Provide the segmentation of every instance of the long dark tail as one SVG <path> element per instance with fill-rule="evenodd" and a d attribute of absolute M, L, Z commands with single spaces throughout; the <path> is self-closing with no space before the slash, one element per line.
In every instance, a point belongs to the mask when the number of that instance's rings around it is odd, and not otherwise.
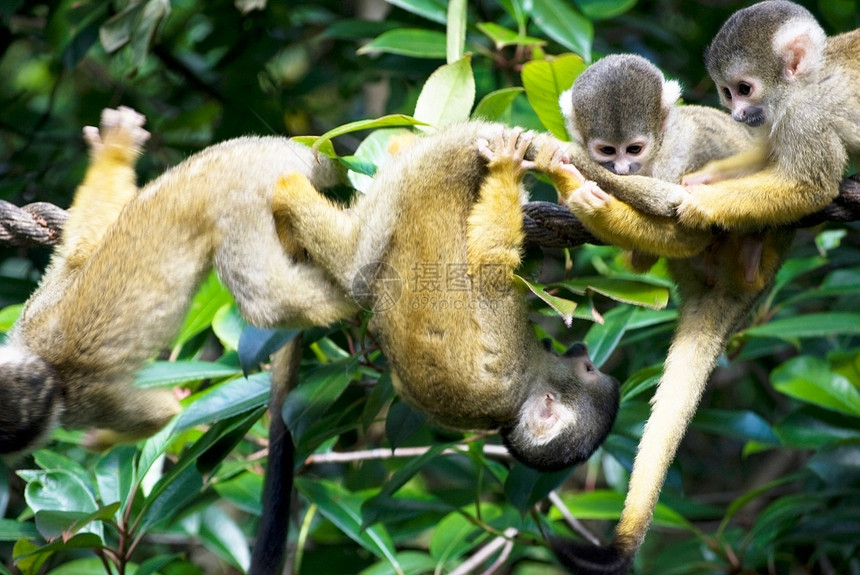
<path fill-rule="evenodd" d="M 288 391 L 298 383 L 298 367 L 301 356 L 302 338 L 300 334 L 273 356 L 272 379 L 272 391 L 270 399 L 269 455 L 262 496 L 262 514 L 252 555 L 248 575 L 276 575 L 282 572 L 286 554 L 286 547 L 289 528 L 289 515 L 293 484 L 295 450 L 291 433 L 283 421 L 281 410 Z"/>

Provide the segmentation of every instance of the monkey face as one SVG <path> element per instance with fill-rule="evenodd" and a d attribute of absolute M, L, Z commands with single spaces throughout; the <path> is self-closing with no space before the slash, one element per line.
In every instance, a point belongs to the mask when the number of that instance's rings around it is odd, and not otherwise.
<path fill-rule="evenodd" d="M 501 433 L 506 446 L 517 459 L 530 467 L 543 471 L 555 471 L 575 465 L 587 459 L 607 436 L 614 422 L 618 409 L 619 393 L 617 380 L 599 371 L 592 363 L 584 344 L 573 344 L 561 357 L 545 345 L 547 368 L 543 377 L 532 383 L 532 391 L 523 403 L 516 421 L 502 429 Z"/>
<path fill-rule="evenodd" d="M 718 88 L 722 104 L 731 111 L 732 118 L 736 121 L 744 123 L 751 127 L 758 127 L 764 125 L 770 118 L 765 104 L 763 82 L 751 76 L 744 76 L 729 82 L 718 82 Z"/>
<path fill-rule="evenodd" d="M 619 175 L 637 174 L 650 163 L 652 146 L 650 137 L 643 135 L 638 135 L 622 141 L 612 142 L 602 139 L 593 139 L 588 142 L 589 152 L 593 159 L 607 169 Z"/>

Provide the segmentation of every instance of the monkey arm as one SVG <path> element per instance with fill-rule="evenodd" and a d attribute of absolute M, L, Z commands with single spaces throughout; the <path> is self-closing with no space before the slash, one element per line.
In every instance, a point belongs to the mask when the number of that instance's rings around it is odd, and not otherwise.
<path fill-rule="evenodd" d="M 682 183 L 688 186 L 702 184 L 710 184 L 729 179 L 738 178 L 750 173 L 759 171 L 766 165 L 767 155 L 766 145 L 758 145 L 750 150 L 722 159 L 712 161 L 699 170 L 685 175 L 682 179 Z"/>
<path fill-rule="evenodd" d="M 128 201 L 136 195 L 137 191 L 134 166 L 149 135 L 142 127 L 145 120 L 144 116 L 129 108 L 121 107 L 117 109 L 104 109 L 101 118 L 101 130 L 91 126 L 84 127 L 84 136 L 90 149 L 90 165 L 81 184 L 78 188 L 70 212 L 70 216 L 65 228 L 64 239 L 57 251 L 58 255 L 64 258 L 66 269 L 80 267 L 100 243 L 105 233 Z"/>
<path fill-rule="evenodd" d="M 569 195 L 565 203 L 589 231 L 603 241 L 623 248 L 671 258 L 686 258 L 701 253 L 713 240 L 712 234 L 708 231 L 689 228 L 679 225 L 674 218 L 651 215 L 640 211 L 604 192 L 592 183 L 586 183 Z"/>
<path fill-rule="evenodd" d="M 683 225 L 702 229 L 716 225 L 730 231 L 741 231 L 759 229 L 763 227 L 789 224 L 828 205 L 838 194 L 838 186 L 819 186 L 788 180 L 773 167 L 769 167 L 759 172 L 736 179 L 722 181 L 712 184 L 689 187 L 691 194 L 682 202 L 677 211 L 679 220 Z"/>
<path fill-rule="evenodd" d="M 520 184 L 525 171 L 521 154 L 528 144 L 527 135 L 520 134 L 519 138 L 524 140 L 524 146 L 516 147 L 518 138 L 515 132 L 506 139 L 501 136 L 495 144 L 499 156 L 489 149 L 489 142 L 480 142 L 479 151 L 489 160 L 487 177 L 481 185 L 479 201 L 473 206 L 467 219 L 467 257 L 471 276 L 476 277 L 483 265 L 504 265 L 508 279 L 521 261 L 521 249 L 524 239 L 522 209 L 525 197 Z"/>

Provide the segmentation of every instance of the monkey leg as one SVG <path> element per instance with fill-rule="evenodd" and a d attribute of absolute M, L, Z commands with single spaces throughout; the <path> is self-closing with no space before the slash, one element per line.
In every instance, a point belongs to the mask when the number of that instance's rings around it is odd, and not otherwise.
<path fill-rule="evenodd" d="M 767 157 L 766 146 L 758 144 L 754 149 L 725 158 L 709 162 L 701 169 L 683 176 L 682 184 L 686 186 L 715 183 L 719 181 L 740 177 L 747 174 L 761 170 L 765 165 Z"/>
<path fill-rule="evenodd" d="M 479 141 L 479 151 L 489 162 L 489 172 L 481 186 L 478 200 L 471 209 L 467 221 L 467 259 L 471 277 L 477 277 L 483 266 L 502 266 L 506 271 L 507 278 L 521 262 L 521 247 L 524 240 L 522 221 L 522 205 L 525 199 L 521 184 L 522 177 L 530 164 L 523 159 L 532 137 L 517 130 L 509 130 L 499 135 L 491 150 L 487 141 Z"/>
<path fill-rule="evenodd" d="M 355 312 L 355 304 L 345 291 L 335 284 L 319 262 L 298 261 L 303 259 L 285 251 L 275 222 L 285 223 L 279 182 L 271 207 L 263 204 L 268 194 L 249 189 L 241 198 L 233 198 L 234 204 L 220 218 L 218 225 L 223 237 L 215 253 L 214 263 L 220 278 L 233 295 L 244 317 L 253 325 L 264 327 L 283 325 L 302 327 L 331 324 Z M 313 190 L 307 178 L 298 174 L 297 180 L 303 185 Z M 269 210 L 274 210 L 280 216 L 264 217 Z M 323 199 L 314 189 L 314 198 Z"/>
<path fill-rule="evenodd" d="M 358 267 L 357 257 L 360 219 L 356 210 L 346 210 L 332 202 L 317 191 L 306 177 L 296 171 L 281 177 L 276 186 L 273 204 L 275 216 L 280 225 L 288 226 L 296 242 L 307 250 L 315 264 L 325 270 L 346 293 L 350 290 Z"/>
<path fill-rule="evenodd" d="M 63 240 L 59 253 L 64 256 L 68 267 L 79 267 L 100 243 L 106 230 L 115 220 L 125 205 L 137 192 L 134 166 L 150 133 L 142 128 L 145 118 L 130 108 L 121 107 L 117 109 L 105 109 L 102 113 L 100 129 L 89 126 L 84 129 L 84 135 L 90 149 L 91 160 L 83 182 L 78 188 L 70 212 L 70 216 L 63 233 Z"/>
<path fill-rule="evenodd" d="M 569 194 L 566 203 L 571 212 L 596 236 L 606 242 L 623 248 L 671 258 L 683 258 L 690 257 L 702 252 L 713 239 L 711 232 L 682 227 L 672 218 L 646 214 L 604 192 L 593 182 L 587 182 Z"/>

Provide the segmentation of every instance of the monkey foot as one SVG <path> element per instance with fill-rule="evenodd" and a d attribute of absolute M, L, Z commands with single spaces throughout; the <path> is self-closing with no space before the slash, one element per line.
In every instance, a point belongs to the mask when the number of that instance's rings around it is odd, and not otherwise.
<path fill-rule="evenodd" d="M 534 162 L 525 159 L 526 152 L 535 136 L 535 132 L 524 132 L 521 128 L 505 129 L 497 138 L 491 147 L 489 141 L 482 139 L 478 141 L 478 150 L 481 156 L 488 160 L 489 166 L 498 166 L 504 163 L 509 163 L 518 172 L 522 173 L 535 167 Z"/>
<path fill-rule="evenodd" d="M 94 156 L 108 155 L 124 162 L 130 162 L 141 154 L 144 143 L 150 138 L 150 133 L 142 127 L 145 122 L 145 117 L 129 107 L 120 106 L 116 109 L 105 109 L 102 113 L 100 127 L 86 126 L 83 130 L 84 137 Z"/>

